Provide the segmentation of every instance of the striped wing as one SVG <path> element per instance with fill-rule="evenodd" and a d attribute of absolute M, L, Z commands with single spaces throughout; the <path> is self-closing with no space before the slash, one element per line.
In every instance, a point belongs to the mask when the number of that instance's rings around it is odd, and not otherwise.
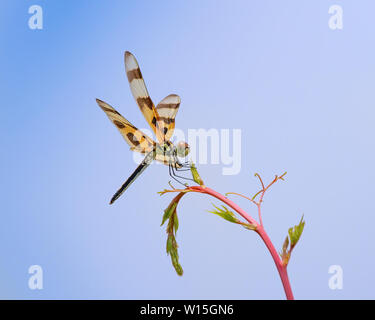
<path fill-rule="evenodd" d="M 143 78 L 138 64 L 136 59 L 130 52 L 126 51 L 125 54 L 125 64 L 126 72 L 132 94 L 138 105 L 146 120 L 149 124 L 156 135 L 159 142 L 163 142 L 163 136 L 160 130 L 157 122 L 158 118 L 158 114 L 152 101 L 149 95 Z"/>
<path fill-rule="evenodd" d="M 135 127 L 128 121 L 118 112 L 108 104 L 103 101 L 96 99 L 97 103 L 106 114 L 111 121 L 118 129 L 125 140 L 129 145 L 133 151 L 136 151 L 142 153 L 149 153 L 154 149 L 155 143 L 152 139 L 142 132 Z"/>
<path fill-rule="evenodd" d="M 166 97 L 157 105 L 156 109 L 159 116 L 159 125 L 160 129 L 164 136 L 164 141 L 169 141 L 173 134 L 175 126 L 175 118 L 181 101 L 179 95 L 171 94 Z"/>

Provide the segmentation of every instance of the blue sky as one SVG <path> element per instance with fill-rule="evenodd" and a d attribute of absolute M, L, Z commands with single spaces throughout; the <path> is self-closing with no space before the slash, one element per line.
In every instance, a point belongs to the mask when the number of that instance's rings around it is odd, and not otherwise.
<path fill-rule="evenodd" d="M 280 299 L 285 297 L 271 257 L 256 234 L 230 224 L 207 212 L 214 200 L 198 195 L 186 197 L 179 208 L 180 224 L 177 239 L 180 245 L 180 257 L 185 273 L 182 279 L 176 275 L 165 252 L 166 231 L 160 227 L 161 217 L 171 198 L 156 193 L 168 186 L 167 167 L 155 166 L 146 171 L 112 207 L 108 200 L 135 168 L 131 153 L 119 134 L 95 103 L 95 97 L 107 101 L 141 129 L 147 126 L 131 95 L 124 72 L 123 57 L 125 49 L 134 53 L 140 63 L 151 96 L 155 103 L 170 93 L 180 94 L 182 101 L 176 122 L 179 129 L 241 129 L 242 139 L 241 173 L 233 176 L 222 176 L 222 164 L 198 166 L 199 171 L 208 186 L 222 193 L 233 191 L 251 195 L 259 189 L 253 173 L 258 172 L 267 180 L 287 170 L 286 181 L 275 185 L 265 198 L 263 222 L 277 249 L 281 249 L 287 230 L 305 216 L 306 228 L 289 264 L 289 274 L 295 298 L 322 299 L 374 298 L 374 208 L 373 195 L 374 167 L 374 103 L 375 47 L 373 41 L 375 4 L 371 1 L 159 1 L 40 1 L 2 1 L 0 22 L 2 107 L 1 144 L 1 211 L 3 219 L 0 225 L 0 297 L 22 299 L 58 298 L 151 299 Z M 28 285 L 28 267 L 35 264 L 42 266 L 44 274 L 44 290 L 29 290 Z M 331 290 L 328 286 L 330 265 L 340 265 L 345 273 L 343 290 Z M 344 24 L 343 30 L 330 30 L 328 8 L 334 4 L 342 5 Z M 30 30 L 28 8 L 35 3 L 43 8 L 43 30 Z M 255 208 L 242 199 L 234 199 L 255 217 Z"/>

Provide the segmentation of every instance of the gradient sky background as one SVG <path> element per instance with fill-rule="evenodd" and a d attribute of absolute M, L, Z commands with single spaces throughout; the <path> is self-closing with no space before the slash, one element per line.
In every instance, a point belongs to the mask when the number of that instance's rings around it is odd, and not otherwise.
<path fill-rule="evenodd" d="M 131 153 L 118 132 L 95 103 L 95 98 L 101 98 L 116 107 L 127 118 L 142 129 L 146 124 L 131 95 L 124 71 L 123 54 L 126 49 L 133 52 L 139 61 L 151 96 L 156 103 L 169 93 L 180 94 L 182 101 L 176 124 L 181 129 L 242 129 L 242 171 L 236 176 L 222 176 L 222 165 L 201 165 L 198 169 L 207 185 L 222 193 L 232 191 L 253 195 L 259 188 L 253 174 L 258 171 L 267 181 L 287 170 L 286 182 L 277 183 L 266 196 L 263 211 L 264 224 L 277 249 L 281 247 L 288 230 L 305 214 L 306 228 L 289 264 L 289 276 L 297 299 L 374 299 L 375 240 L 374 169 L 375 158 L 374 119 L 375 46 L 373 42 L 375 1 L 152 1 L 2 1 L 0 7 L 0 78 L 2 102 L 1 149 L 0 298 L 33 299 L 97 299 L 284 299 L 283 289 L 270 255 L 257 235 L 206 212 L 216 201 L 206 196 L 188 195 L 181 203 L 179 209 L 180 227 L 177 237 L 184 277 L 177 276 L 165 252 L 166 230 L 160 226 L 162 213 L 173 196 L 160 197 L 156 192 L 168 187 L 167 167 L 155 166 L 146 171 L 115 205 L 109 207 L 108 200 L 135 168 Z M 328 8 L 334 4 L 342 5 L 344 12 L 344 29 L 334 31 L 328 28 Z M 44 9 L 44 30 L 31 30 L 28 26 L 28 7 L 35 3 Z M 44 290 L 28 289 L 28 267 L 35 264 L 42 266 L 44 273 Z M 328 286 L 330 265 L 340 265 L 344 271 L 344 289 L 332 291 Z M 255 207 L 241 199 L 232 198 L 255 217 Z"/>

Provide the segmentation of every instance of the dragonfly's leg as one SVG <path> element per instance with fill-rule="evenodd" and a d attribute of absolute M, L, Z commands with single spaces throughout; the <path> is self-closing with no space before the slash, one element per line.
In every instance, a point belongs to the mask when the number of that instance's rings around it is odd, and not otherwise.
<path fill-rule="evenodd" d="M 167 166 L 169 167 L 169 175 L 176 181 L 180 184 L 184 186 L 185 188 L 186 186 L 187 185 L 183 183 L 176 178 L 173 172 L 173 168 L 172 165 Z"/>
<path fill-rule="evenodd" d="M 190 171 L 191 169 L 191 165 L 186 163 L 180 163 L 181 167 L 180 168 L 176 168 L 176 171 Z"/>
<path fill-rule="evenodd" d="M 191 164 L 187 159 L 185 162 L 181 163 L 179 161 L 176 154 L 174 154 L 173 159 L 174 157 L 174 162 L 179 164 L 180 166 L 181 164 L 181 168 L 186 168 L 189 170 L 191 169 Z M 183 170 L 179 170 L 180 168 L 176 168 L 176 171 L 185 171 Z"/>
<path fill-rule="evenodd" d="M 184 162 L 180 164 L 183 166 L 182 167 L 190 169 L 192 165 L 190 162 Z"/>
<path fill-rule="evenodd" d="M 181 168 L 176 168 L 176 171 L 179 172 L 184 172 L 192 170 L 189 168 L 183 167 Z"/>
<path fill-rule="evenodd" d="M 190 171 L 191 169 L 191 167 L 190 166 L 186 166 L 186 165 L 180 163 L 181 167 L 177 167 L 175 168 L 177 172 L 178 171 Z"/>
<path fill-rule="evenodd" d="M 178 178 L 184 179 L 185 180 L 189 180 L 194 182 L 194 180 L 190 178 L 185 177 L 177 175 L 175 171 L 175 167 L 174 169 L 173 165 L 170 166 L 172 171 L 173 176 L 174 176 Z"/>

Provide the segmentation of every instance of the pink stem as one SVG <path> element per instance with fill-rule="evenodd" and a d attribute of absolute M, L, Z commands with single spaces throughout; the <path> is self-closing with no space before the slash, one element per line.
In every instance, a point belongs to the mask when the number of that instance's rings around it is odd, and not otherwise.
<path fill-rule="evenodd" d="M 287 266 L 283 264 L 279 256 L 268 235 L 262 226 L 258 226 L 256 230 L 256 231 L 262 239 L 269 251 L 274 261 L 280 276 L 284 289 L 286 296 L 288 300 L 294 300 L 293 292 L 292 291 L 289 280 L 287 272 Z"/>
<path fill-rule="evenodd" d="M 207 187 L 195 186 L 189 188 L 190 190 L 208 194 L 214 197 L 223 202 L 234 210 L 250 223 L 256 227 L 256 231 L 262 239 L 270 253 L 273 259 L 280 276 L 284 289 L 286 296 L 288 300 L 294 300 L 293 293 L 290 284 L 287 272 L 287 267 L 282 262 L 276 250 L 267 234 L 262 225 L 257 223 L 252 217 L 231 200 L 219 193 Z"/>

